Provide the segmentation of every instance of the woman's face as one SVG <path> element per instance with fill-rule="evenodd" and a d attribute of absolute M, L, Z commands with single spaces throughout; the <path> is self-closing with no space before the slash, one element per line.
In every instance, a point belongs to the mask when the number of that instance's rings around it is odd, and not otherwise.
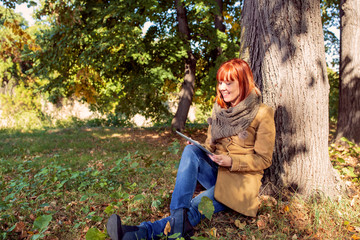
<path fill-rule="evenodd" d="M 226 103 L 230 103 L 231 106 L 236 106 L 240 101 L 240 95 L 239 82 L 237 81 L 219 81 L 218 84 L 218 88 L 223 98 Z"/>

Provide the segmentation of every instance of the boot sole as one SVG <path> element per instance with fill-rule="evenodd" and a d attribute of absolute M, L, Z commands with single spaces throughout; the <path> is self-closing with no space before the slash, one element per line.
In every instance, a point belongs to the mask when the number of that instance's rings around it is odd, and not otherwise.
<path fill-rule="evenodd" d="M 121 220 L 119 216 L 115 214 L 114 214 L 112 215 L 111 215 L 108 221 L 107 226 L 107 232 L 111 239 L 114 240 L 121 240 L 123 235 L 121 225 Z"/>

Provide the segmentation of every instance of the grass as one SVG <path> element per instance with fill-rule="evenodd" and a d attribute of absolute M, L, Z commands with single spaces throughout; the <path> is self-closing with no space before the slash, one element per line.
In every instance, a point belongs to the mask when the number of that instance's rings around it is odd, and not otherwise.
<path fill-rule="evenodd" d="M 108 217 L 113 213 L 121 215 L 124 222 L 130 224 L 138 224 L 143 221 L 154 221 L 169 215 L 169 205 L 176 174 L 176 168 L 185 142 L 165 128 L 140 129 L 124 128 L 88 128 L 84 127 L 46 130 L 12 131 L 4 129 L 0 131 L 0 239 L 106 239 L 105 225 Z M 328 150 L 333 164 L 352 191 L 351 195 L 332 200 L 315 196 L 307 201 L 296 195 L 287 195 L 279 199 L 266 196 L 261 197 L 261 206 L 257 218 L 248 218 L 231 210 L 213 215 L 212 220 L 204 219 L 196 228 L 196 238 L 215 239 L 360 239 L 360 230 L 359 159 L 360 149 L 349 142 L 348 147 L 332 144 Z M 205 129 L 197 127 L 187 130 L 190 135 L 202 142 L 205 137 Z"/>

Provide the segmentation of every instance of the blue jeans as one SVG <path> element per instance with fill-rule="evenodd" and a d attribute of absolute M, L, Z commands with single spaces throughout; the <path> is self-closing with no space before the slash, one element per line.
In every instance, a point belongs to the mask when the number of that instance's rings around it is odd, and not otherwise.
<path fill-rule="evenodd" d="M 192 226 L 196 226 L 204 216 L 198 210 L 198 206 L 203 196 L 209 197 L 212 201 L 215 209 L 214 214 L 228 208 L 214 199 L 214 191 L 217 175 L 217 166 L 204 152 L 194 145 L 187 145 L 183 151 L 178 171 L 174 190 L 172 196 L 170 207 L 171 210 L 175 210 L 181 208 L 188 208 L 188 219 Z M 148 232 L 148 239 L 156 239 L 156 236 L 162 233 L 166 224 L 170 220 L 170 216 L 154 222 L 144 222 L 139 225 L 146 227 Z M 206 190 L 194 198 L 192 198 L 198 181 Z"/>

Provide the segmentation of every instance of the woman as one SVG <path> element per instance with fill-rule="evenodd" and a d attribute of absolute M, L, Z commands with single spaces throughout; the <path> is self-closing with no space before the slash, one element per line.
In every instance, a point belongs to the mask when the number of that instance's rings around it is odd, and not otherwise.
<path fill-rule="evenodd" d="M 264 169 L 268 168 L 271 164 L 275 137 L 274 112 L 271 108 L 261 103 L 260 91 L 256 88 L 251 70 L 246 62 L 240 59 L 232 59 L 222 64 L 217 73 L 217 94 L 211 118 L 209 118 L 209 125 L 205 147 L 215 154 L 208 155 L 197 147 L 193 145 L 187 145 L 182 154 L 170 206 L 171 216 L 154 222 L 144 222 L 137 226 L 127 226 L 121 224 L 120 217 L 114 214 L 110 218 L 107 225 L 108 233 L 112 239 L 156 239 L 164 230 L 167 224 L 171 226 L 170 236 L 175 233 L 178 237 L 190 238 L 193 234 L 193 226 L 197 225 L 204 216 L 197 209 L 203 195 L 209 197 L 213 202 L 215 213 L 229 208 L 248 216 L 256 216 L 258 208 L 258 196 Z M 194 198 L 192 197 L 198 181 L 206 190 Z"/>

